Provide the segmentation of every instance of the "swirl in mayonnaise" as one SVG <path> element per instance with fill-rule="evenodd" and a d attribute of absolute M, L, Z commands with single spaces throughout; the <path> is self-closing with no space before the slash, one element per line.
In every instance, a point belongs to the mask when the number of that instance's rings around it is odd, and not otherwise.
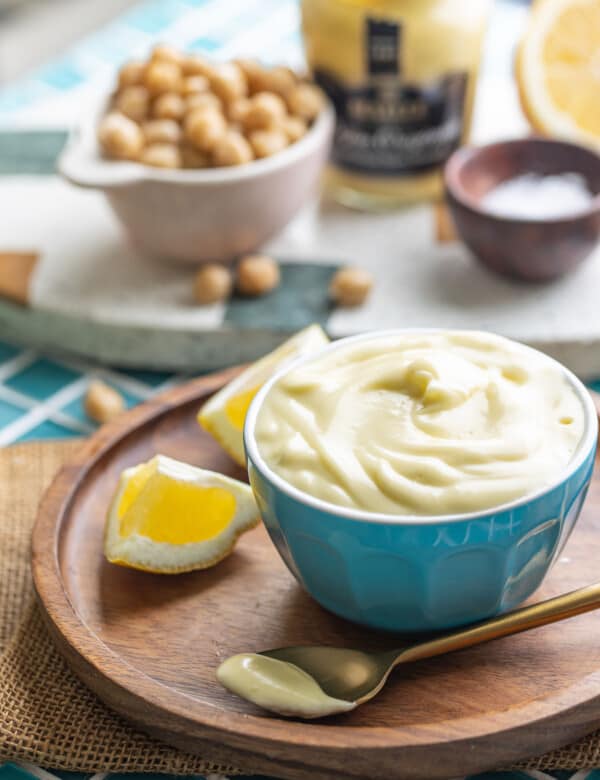
<path fill-rule="evenodd" d="M 522 497 L 555 481 L 570 461 L 585 429 L 583 406 L 560 366 L 544 355 L 502 337 L 481 332 L 415 331 L 350 341 L 286 372 L 270 389 L 259 411 L 255 434 L 260 454 L 275 473 L 303 492 L 333 504 L 380 513 L 404 515 L 444 515 L 488 509 Z"/>

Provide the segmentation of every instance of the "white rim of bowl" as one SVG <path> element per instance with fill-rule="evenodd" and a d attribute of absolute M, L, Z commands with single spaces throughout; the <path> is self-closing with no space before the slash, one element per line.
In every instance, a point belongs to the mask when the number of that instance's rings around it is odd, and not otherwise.
<path fill-rule="evenodd" d="M 259 472 L 263 472 L 281 491 L 297 501 L 329 514 L 345 519 L 385 524 L 402 525 L 438 524 L 466 521 L 493 516 L 526 505 L 557 488 L 566 481 L 578 470 L 595 446 L 598 434 L 598 416 L 589 392 L 582 382 L 568 369 L 558 361 L 542 352 L 520 342 L 515 342 L 526 350 L 543 356 L 557 366 L 576 393 L 584 409 L 584 432 L 576 450 L 561 476 L 550 484 L 515 500 L 479 511 L 441 515 L 395 515 L 345 507 L 322 500 L 300 490 L 274 472 L 261 457 L 256 440 L 255 428 L 258 415 L 263 403 L 271 388 L 278 380 L 299 366 L 316 361 L 325 354 L 336 351 L 348 344 L 375 339 L 391 337 L 404 334 L 421 334 L 449 332 L 441 328 L 404 328 L 370 332 L 340 339 L 330 344 L 317 353 L 302 356 L 280 370 L 264 384 L 253 400 L 247 413 L 244 428 L 244 443 L 247 455 Z M 453 332 L 482 333 L 472 328 Z"/>
<path fill-rule="evenodd" d="M 103 183 L 87 185 L 99 188 L 119 187 L 148 182 L 188 185 L 217 184 L 237 181 L 269 174 L 302 159 L 321 145 L 333 133 L 334 119 L 333 105 L 327 102 L 304 136 L 281 151 L 271 156 L 240 165 L 201 169 L 178 169 L 174 170 L 155 168 L 136 162 L 104 159 L 100 154 L 96 136 L 98 123 L 106 111 L 107 99 L 103 98 L 100 106 L 91 112 L 91 117 L 83 121 L 70 137 L 58 163 L 59 171 L 77 184 L 78 172 L 85 165 L 91 165 L 97 171 L 102 171 Z M 83 171 L 80 178 L 85 187 L 86 175 Z M 114 173 L 114 181 L 110 177 L 110 172 Z"/>

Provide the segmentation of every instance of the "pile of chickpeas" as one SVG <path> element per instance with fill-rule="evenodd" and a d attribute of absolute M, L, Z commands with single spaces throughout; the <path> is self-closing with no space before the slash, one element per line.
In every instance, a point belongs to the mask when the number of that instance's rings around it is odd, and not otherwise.
<path fill-rule="evenodd" d="M 99 123 L 98 138 L 103 154 L 110 159 L 136 161 L 159 168 L 198 168 L 239 165 L 275 154 L 301 138 L 322 109 L 323 95 L 316 85 L 300 78 L 293 70 L 283 66 L 267 68 L 253 60 L 240 60 L 214 64 L 199 54 L 184 54 L 164 44 L 154 48 L 148 61 L 133 61 L 124 65 L 119 72 L 118 83 L 109 111 Z"/>

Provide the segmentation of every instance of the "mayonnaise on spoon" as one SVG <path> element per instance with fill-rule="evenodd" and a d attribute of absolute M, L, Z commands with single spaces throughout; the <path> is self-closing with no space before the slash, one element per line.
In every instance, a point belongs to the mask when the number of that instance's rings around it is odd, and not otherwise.
<path fill-rule="evenodd" d="M 247 653 L 237 655 L 229 658 L 221 664 L 217 671 L 217 678 L 222 685 L 232 692 L 264 708 L 282 715 L 307 719 L 318 718 L 349 711 L 357 706 L 356 702 L 342 700 L 328 696 L 312 677 L 294 664 L 258 654 Z"/>

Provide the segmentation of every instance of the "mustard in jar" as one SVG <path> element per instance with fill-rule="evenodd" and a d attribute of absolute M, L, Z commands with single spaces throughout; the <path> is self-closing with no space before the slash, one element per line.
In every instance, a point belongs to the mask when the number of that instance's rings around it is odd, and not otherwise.
<path fill-rule="evenodd" d="M 302 23 L 307 60 L 315 79 L 333 102 L 338 116 L 329 181 L 335 196 L 347 205 L 378 208 L 434 198 L 441 193 L 441 167 L 450 154 L 468 137 L 476 81 L 485 26 L 490 6 L 489 0 L 302 0 Z"/>

